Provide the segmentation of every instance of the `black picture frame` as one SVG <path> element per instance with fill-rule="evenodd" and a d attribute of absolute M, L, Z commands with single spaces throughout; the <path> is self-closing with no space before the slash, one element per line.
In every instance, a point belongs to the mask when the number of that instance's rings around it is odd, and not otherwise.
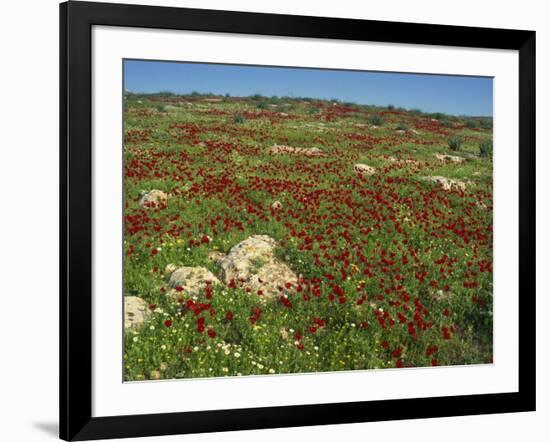
<path fill-rule="evenodd" d="M 65 440 L 83 440 L 314 425 L 528 411 L 535 411 L 535 32 L 531 31 L 436 25 L 206 10 L 69 1 L 60 5 L 60 437 Z M 91 29 L 95 25 L 285 36 L 516 50 L 519 54 L 519 294 L 519 392 L 505 393 L 275 407 L 122 416 L 92 417 L 92 140 Z"/>

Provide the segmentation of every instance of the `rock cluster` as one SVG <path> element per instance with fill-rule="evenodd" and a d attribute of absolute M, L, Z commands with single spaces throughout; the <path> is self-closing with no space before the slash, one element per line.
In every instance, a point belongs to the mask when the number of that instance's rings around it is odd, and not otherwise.
<path fill-rule="evenodd" d="M 287 146 L 285 145 L 274 145 L 268 149 L 269 154 L 278 155 L 282 154 L 285 155 L 302 155 L 308 157 L 323 157 L 327 155 L 323 151 L 316 147 L 307 148 Z"/>
<path fill-rule="evenodd" d="M 431 182 L 440 186 L 445 190 L 449 191 L 453 190 L 464 191 L 466 190 L 466 183 L 462 181 L 448 178 L 440 176 L 431 176 L 427 177 L 424 177 L 423 180 Z"/>

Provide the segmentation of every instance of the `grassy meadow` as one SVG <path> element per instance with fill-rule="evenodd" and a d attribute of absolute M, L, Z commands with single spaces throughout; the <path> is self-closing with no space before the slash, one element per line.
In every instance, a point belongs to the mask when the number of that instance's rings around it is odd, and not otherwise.
<path fill-rule="evenodd" d="M 124 270 L 125 296 L 139 297 L 146 306 L 144 322 L 125 328 L 124 381 L 438 366 L 492 363 L 492 241 L 492 119 L 454 116 L 398 108 L 359 105 L 337 101 L 299 98 L 237 97 L 194 94 L 125 94 L 124 128 L 124 185 L 125 199 Z M 225 283 L 220 276 L 220 261 L 235 245 L 255 235 L 265 235 L 276 241 L 275 260 L 297 276 L 292 282 L 280 280 L 279 292 L 269 297 L 236 281 Z M 221 280 L 194 294 L 170 282 L 171 269 L 182 267 L 202 267 Z M 140 199 L 153 189 L 167 196 L 160 204 L 142 205 Z M 288 146 L 295 150 L 274 153 L 272 146 Z M 369 167 L 367 172 L 357 169 L 358 163 Z"/>

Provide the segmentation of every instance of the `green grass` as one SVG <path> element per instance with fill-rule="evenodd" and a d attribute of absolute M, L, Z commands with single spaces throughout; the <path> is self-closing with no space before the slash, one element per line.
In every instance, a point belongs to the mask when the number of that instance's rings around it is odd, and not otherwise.
<path fill-rule="evenodd" d="M 492 194 L 492 165 L 486 148 L 492 141 L 492 121 L 484 119 L 474 125 L 446 115 L 382 108 L 300 98 L 255 96 L 247 98 L 195 94 L 187 96 L 129 94 L 125 101 L 125 243 L 124 278 L 126 294 L 138 296 L 156 308 L 144 326 L 125 332 L 124 372 L 126 381 L 240 375 L 267 374 L 486 363 L 492 361 Z M 204 266 L 218 276 L 219 266 L 208 258 L 212 250 L 227 253 L 232 246 L 254 234 L 267 234 L 281 243 L 275 255 L 304 279 L 302 290 L 288 295 L 293 307 L 286 307 L 277 299 L 267 302 L 239 287 L 215 286 L 210 300 L 203 292 L 193 301 L 211 304 L 209 308 L 197 316 L 184 306 L 192 296 L 182 293 L 183 304 L 167 296 L 166 265 Z M 273 144 L 320 148 L 327 157 L 304 157 L 293 155 L 269 155 L 268 150 Z M 138 204 L 140 193 L 156 188 L 170 194 L 166 208 L 141 209 Z M 448 192 L 421 178 L 436 175 L 467 182 L 466 192 Z M 441 164 L 434 154 L 450 152 L 453 138 L 461 139 L 459 155 L 468 158 L 464 164 Z M 355 163 L 365 163 L 377 169 L 376 175 L 359 177 L 352 171 Z M 277 199 L 284 207 L 276 213 L 269 209 Z M 197 331 L 197 318 L 205 319 L 205 332 Z M 262 313 L 253 325 L 250 318 L 258 307 Z M 332 298 L 337 285 L 343 294 Z M 324 326 L 314 325 L 315 318 L 323 320 Z M 209 242 L 200 241 L 207 234 Z"/>

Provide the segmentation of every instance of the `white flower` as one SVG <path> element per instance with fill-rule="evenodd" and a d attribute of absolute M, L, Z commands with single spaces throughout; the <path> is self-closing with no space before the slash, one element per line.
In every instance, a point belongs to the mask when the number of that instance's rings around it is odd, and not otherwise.
<path fill-rule="evenodd" d="M 152 325 L 148 328 L 151 330 L 155 330 L 155 326 L 153 325 Z"/>
<path fill-rule="evenodd" d="M 133 342 L 138 342 L 139 338 L 138 336 L 134 336 L 133 338 Z"/>
<path fill-rule="evenodd" d="M 271 374 L 275 374 L 275 370 L 271 368 L 269 370 L 270 375 Z"/>
<path fill-rule="evenodd" d="M 235 351 L 234 355 L 237 359 L 238 358 L 240 357 L 240 353 L 236 352 Z"/>
<path fill-rule="evenodd" d="M 167 346 L 166 348 L 166 345 L 162 344 L 164 345 L 161 345 L 161 349 L 164 350 L 166 350 Z"/>

